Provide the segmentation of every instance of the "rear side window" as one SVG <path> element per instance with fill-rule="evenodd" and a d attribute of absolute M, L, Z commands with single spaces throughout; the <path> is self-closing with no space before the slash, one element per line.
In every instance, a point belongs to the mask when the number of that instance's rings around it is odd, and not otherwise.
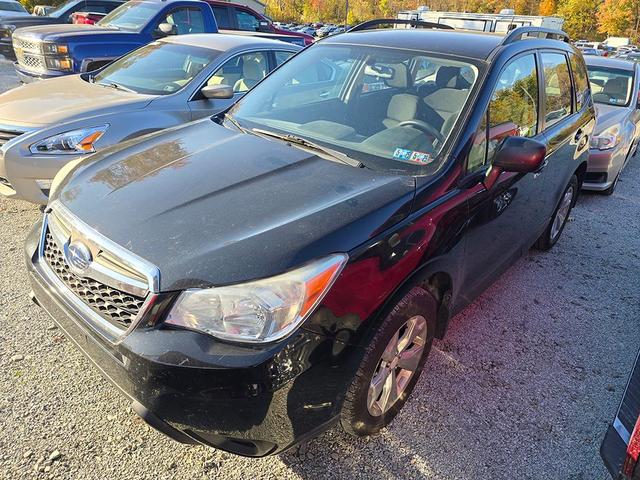
<path fill-rule="evenodd" d="M 494 155 L 502 141 L 506 138 L 512 136 L 533 137 L 537 132 L 538 106 L 538 86 L 536 62 L 533 53 L 515 59 L 504 68 L 498 80 L 488 111 L 488 122 L 485 117 L 475 136 L 468 160 L 468 170 L 471 171 L 491 163 Z"/>
<path fill-rule="evenodd" d="M 576 109 L 581 110 L 588 95 L 589 91 L 589 80 L 585 64 L 577 55 L 571 54 L 570 57 L 570 61 L 573 74 L 576 94 Z"/>
<path fill-rule="evenodd" d="M 572 94 L 571 80 L 566 58 L 564 54 L 556 53 L 541 53 L 545 82 L 544 88 L 545 96 L 545 115 L 546 127 L 551 126 L 571 114 Z"/>
<path fill-rule="evenodd" d="M 260 20 L 255 16 L 245 11 L 236 9 L 236 17 L 238 25 L 239 30 L 250 31 L 259 31 Z"/>
<path fill-rule="evenodd" d="M 212 7 L 217 24 L 218 28 L 225 29 L 230 29 L 232 28 L 229 15 L 228 8 L 226 7 L 220 7 L 214 6 Z"/>
<path fill-rule="evenodd" d="M 293 55 L 293 52 L 283 51 L 277 51 L 273 53 L 275 53 L 276 65 L 279 66 L 287 60 Z"/>

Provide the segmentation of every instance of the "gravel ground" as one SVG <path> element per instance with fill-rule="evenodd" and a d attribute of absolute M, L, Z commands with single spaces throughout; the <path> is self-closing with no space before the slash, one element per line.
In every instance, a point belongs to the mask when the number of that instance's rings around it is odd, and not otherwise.
<path fill-rule="evenodd" d="M 638 292 L 640 288 L 640 158 L 630 164 L 613 196 L 583 195 L 559 244 L 549 254 L 531 253 L 516 264 L 468 308 L 454 319 L 446 340 L 437 343 L 411 399 L 389 429 L 373 439 L 352 439 L 336 428 L 292 452 L 266 459 L 249 460 L 202 447 L 181 446 L 150 429 L 130 411 L 128 403 L 62 335 L 40 309 L 30 303 L 21 247 L 28 230 L 40 213 L 30 204 L 0 199 L 0 430 L 0 478 L 118 479 L 285 478 L 573 479 L 604 479 L 608 477 L 598 454 L 599 444 L 618 404 L 640 340 Z M 0 85 L 6 87 L 14 81 L 8 62 L 0 62 Z"/>

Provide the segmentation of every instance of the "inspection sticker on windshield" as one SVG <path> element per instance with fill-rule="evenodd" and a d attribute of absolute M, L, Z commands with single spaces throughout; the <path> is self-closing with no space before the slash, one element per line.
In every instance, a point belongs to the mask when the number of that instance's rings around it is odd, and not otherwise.
<path fill-rule="evenodd" d="M 413 163 L 421 165 L 425 165 L 431 163 L 433 159 L 430 154 L 424 152 L 416 151 L 400 148 L 396 148 L 392 157 L 397 160 Z"/>

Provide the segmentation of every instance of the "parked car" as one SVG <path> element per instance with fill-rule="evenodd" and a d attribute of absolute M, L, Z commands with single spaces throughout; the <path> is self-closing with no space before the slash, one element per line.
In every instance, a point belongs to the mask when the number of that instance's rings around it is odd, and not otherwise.
<path fill-rule="evenodd" d="M 584 56 L 602 56 L 602 52 L 600 50 L 593 48 L 581 48 L 580 50 Z"/>
<path fill-rule="evenodd" d="M 56 7 L 51 5 L 35 5 L 33 8 L 32 13 L 33 15 L 42 16 L 46 16 L 56 9 Z"/>
<path fill-rule="evenodd" d="M 609 195 L 614 192 L 621 173 L 631 158 L 635 155 L 640 137 L 640 100 L 639 96 L 640 84 L 640 66 L 634 63 L 611 58 L 595 57 L 585 57 L 593 99 L 596 110 L 596 127 L 590 141 L 591 145 L 587 172 L 583 188 L 589 190 L 596 190 Z"/>
<path fill-rule="evenodd" d="M 135 412 L 176 440 L 207 445 L 247 456 L 275 454 L 339 422 L 348 433 L 371 435 L 392 421 L 414 388 L 435 337 L 442 338 L 450 319 L 533 245 L 546 251 L 558 241 L 577 197 L 587 166 L 588 141 L 595 120 L 583 58 L 563 34 L 530 27 L 515 29 L 503 38 L 491 34 L 422 29 L 389 29 L 368 31 L 362 26 L 351 32 L 318 42 L 291 58 L 227 111 L 210 118 L 129 141 L 97 154 L 57 177 L 45 215 L 28 237 L 25 251 L 35 299 L 96 364 L 131 398 Z M 414 83 L 425 75 L 434 80 L 419 91 Z M 385 88 L 367 89 L 366 84 L 384 82 Z"/>
<path fill-rule="evenodd" d="M 624 394 L 613 423 L 609 426 L 601 446 L 600 452 L 605 464 L 614 480 L 637 480 L 640 476 L 640 356 L 638 356 L 627 384 Z"/>
<path fill-rule="evenodd" d="M 72 14 L 77 11 L 85 11 L 88 9 L 92 11 L 108 13 L 123 3 L 123 0 L 69 0 L 51 11 L 45 16 L 34 15 L 24 16 L 20 15 L 16 16 L 3 16 L 0 20 L 0 54 L 10 59 L 16 59 L 12 44 L 12 36 L 14 31 L 19 28 L 40 25 L 49 25 L 71 23 L 72 19 Z"/>
<path fill-rule="evenodd" d="M 308 45 L 314 42 L 313 36 L 302 33 L 293 32 L 276 26 L 271 20 L 247 6 L 241 4 L 228 2 L 223 0 L 206 0 L 212 7 L 218 24 L 218 28 L 222 31 L 234 30 L 250 32 L 258 32 L 292 36 L 302 39 L 303 45 Z M 289 40 L 296 44 L 301 43 Z"/>
<path fill-rule="evenodd" d="M 218 29 L 211 7 L 205 2 L 198 0 L 132 0 L 117 8 L 94 25 L 56 25 L 22 28 L 13 35 L 13 44 L 17 59 L 16 70 L 19 79 L 24 83 L 94 70 L 139 47 L 164 36 L 200 33 L 217 33 Z"/>
<path fill-rule="evenodd" d="M 16 88 L 0 95 L 0 136 L 3 154 L 0 158 L 0 195 L 46 205 L 51 182 L 57 172 L 68 163 L 128 139 L 211 115 L 227 108 L 273 69 L 301 48 L 284 42 L 243 36 L 194 34 L 167 37 L 137 49 L 96 72 L 63 77 Z"/>
<path fill-rule="evenodd" d="M 6 17 L 24 17 L 30 15 L 24 7 L 16 0 L 0 0 L 0 21 Z"/>

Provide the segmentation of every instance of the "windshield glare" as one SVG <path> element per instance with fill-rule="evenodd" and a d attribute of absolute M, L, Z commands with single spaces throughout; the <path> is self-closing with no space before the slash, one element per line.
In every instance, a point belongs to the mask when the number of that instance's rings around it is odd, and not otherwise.
<path fill-rule="evenodd" d="M 26 12 L 26 11 L 23 6 L 19 3 L 15 2 L 0 2 L 0 10 L 6 11 L 21 12 Z"/>
<path fill-rule="evenodd" d="M 51 11 L 48 15 L 48 16 L 52 17 L 56 17 L 56 18 L 62 15 L 69 7 L 71 5 L 76 3 L 76 0 L 70 0 L 66 2 L 65 2 L 54 10 Z"/>
<path fill-rule="evenodd" d="M 107 66 L 93 77 L 93 82 L 98 84 L 111 86 L 115 85 L 129 89 L 138 93 L 156 95 L 166 95 L 174 93 L 186 86 L 199 72 L 213 61 L 221 52 L 203 48 L 157 41 L 152 43 L 133 52 Z"/>
<path fill-rule="evenodd" d="M 113 27 L 124 30 L 135 31 L 140 31 L 158 11 L 151 5 L 140 2 L 130 1 L 114 9 L 96 24 L 106 27 Z"/>
<path fill-rule="evenodd" d="M 344 153 L 371 168 L 417 172 L 437 169 L 442 148 L 465 105 L 478 75 L 477 67 L 469 63 L 423 52 L 373 47 L 317 44 L 289 61 L 266 78 L 258 88 L 248 93 L 229 113 L 242 126 L 302 137 Z"/>
<path fill-rule="evenodd" d="M 596 103 L 619 106 L 628 106 L 631 97 L 633 81 L 633 75 L 631 71 L 600 67 L 592 67 L 588 66 L 588 73 L 590 85 L 594 102 Z"/>

